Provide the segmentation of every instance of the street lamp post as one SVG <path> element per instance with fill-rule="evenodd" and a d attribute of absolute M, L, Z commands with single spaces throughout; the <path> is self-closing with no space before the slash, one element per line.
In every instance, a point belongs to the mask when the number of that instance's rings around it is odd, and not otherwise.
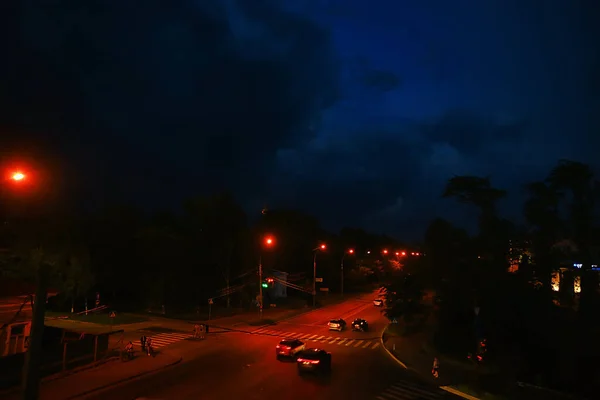
<path fill-rule="evenodd" d="M 259 267 L 258 265 L 259 273 L 259 318 L 262 319 L 263 317 L 263 303 L 264 305 L 263 296 L 262 278 L 263 274 L 262 257 L 262 251 L 259 254 Z M 273 246 L 274 240 L 270 235 L 264 239 L 264 243 L 260 243 L 268 247 Z"/>
<path fill-rule="evenodd" d="M 46 307 L 48 276 L 48 272 L 40 262 L 37 266 L 36 277 L 36 287 L 35 294 L 33 298 L 33 306 L 30 333 L 29 347 L 28 347 L 23 366 L 22 391 L 22 398 L 25 400 L 34 400 L 39 398 L 39 388 L 41 375 L 40 370 L 42 346 L 42 340 Z M 20 171 L 15 171 L 10 174 L 8 181 L 19 185 L 28 183 L 28 175 Z M 39 246 L 36 251 L 41 252 Z"/>
<path fill-rule="evenodd" d="M 341 295 L 343 298 L 344 294 L 344 259 L 347 253 L 348 254 L 353 254 L 354 252 L 354 250 L 352 249 L 348 249 L 346 253 L 345 251 L 342 256 L 341 263 Z"/>
<path fill-rule="evenodd" d="M 314 254 L 313 261 L 313 288 L 312 292 L 313 298 L 313 308 L 317 307 L 316 306 L 316 265 L 317 253 L 319 250 L 323 250 L 327 249 L 325 244 L 321 244 L 320 246 L 313 249 Z"/>

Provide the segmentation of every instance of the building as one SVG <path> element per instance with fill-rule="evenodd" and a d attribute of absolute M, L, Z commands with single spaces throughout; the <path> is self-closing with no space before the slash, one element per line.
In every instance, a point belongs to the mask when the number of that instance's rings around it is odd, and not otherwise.
<path fill-rule="evenodd" d="M 532 256 L 530 243 L 526 241 L 513 240 L 509 240 L 508 256 L 509 266 L 508 272 L 512 273 L 516 273 L 523 264 L 527 265 L 531 264 Z"/>
<path fill-rule="evenodd" d="M 0 275 L 0 357 L 25 352 L 27 349 L 31 326 L 33 300 L 35 296 L 35 285 L 29 284 L 25 282 Z M 48 290 L 48 297 L 56 296 L 57 292 L 53 290 Z"/>

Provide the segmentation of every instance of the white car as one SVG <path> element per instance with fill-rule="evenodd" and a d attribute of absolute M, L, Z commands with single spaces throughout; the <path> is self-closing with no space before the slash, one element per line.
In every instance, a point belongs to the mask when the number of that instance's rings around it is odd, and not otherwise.
<path fill-rule="evenodd" d="M 346 322 L 342 319 L 332 319 L 328 324 L 329 329 L 330 331 L 332 330 L 340 332 L 344 330 L 346 326 Z"/>
<path fill-rule="evenodd" d="M 382 299 L 377 299 L 373 300 L 373 305 L 377 307 L 383 307 L 384 303 L 384 300 Z"/>

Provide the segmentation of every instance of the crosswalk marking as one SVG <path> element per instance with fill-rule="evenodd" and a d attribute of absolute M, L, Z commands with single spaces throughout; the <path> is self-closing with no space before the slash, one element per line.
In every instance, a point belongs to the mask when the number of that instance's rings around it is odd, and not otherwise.
<path fill-rule="evenodd" d="M 383 392 L 379 394 L 376 398 L 378 400 L 439 400 L 446 398 L 446 393 L 437 387 L 433 386 L 427 386 L 423 384 L 404 380 L 390 386 Z"/>
<path fill-rule="evenodd" d="M 261 328 L 250 333 L 280 337 L 290 339 L 296 339 L 310 342 L 333 345 L 342 345 L 359 349 L 368 349 L 373 350 L 380 346 L 379 340 L 371 339 L 353 339 L 313 334 L 280 331 L 266 328 Z"/>
<path fill-rule="evenodd" d="M 168 345 L 174 343 L 193 337 L 193 334 L 175 333 L 161 333 L 156 335 L 152 336 L 151 335 L 153 347 L 157 349 Z M 136 345 L 141 347 L 141 341 L 137 340 L 135 343 Z"/>

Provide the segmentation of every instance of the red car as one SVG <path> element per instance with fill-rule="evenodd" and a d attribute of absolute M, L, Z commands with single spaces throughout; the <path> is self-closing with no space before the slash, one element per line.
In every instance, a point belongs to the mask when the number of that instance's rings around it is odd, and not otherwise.
<path fill-rule="evenodd" d="M 282 339 L 276 347 L 276 357 L 279 358 L 283 356 L 286 357 L 294 357 L 305 349 L 305 344 L 301 341 L 297 339 Z"/>

